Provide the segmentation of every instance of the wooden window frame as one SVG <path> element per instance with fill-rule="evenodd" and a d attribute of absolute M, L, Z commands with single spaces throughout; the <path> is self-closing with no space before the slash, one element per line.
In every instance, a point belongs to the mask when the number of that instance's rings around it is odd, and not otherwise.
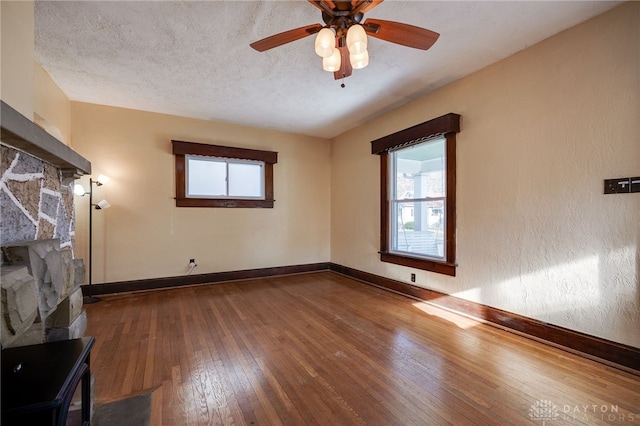
<path fill-rule="evenodd" d="M 273 208 L 274 204 L 273 169 L 273 165 L 277 163 L 277 152 L 247 149 L 190 142 L 176 140 L 172 140 L 172 150 L 175 157 L 176 197 L 176 207 L 208 207 L 231 208 Z M 211 157 L 250 160 L 260 161 L 264 162 L 264 199 L 222 198 L 195 198 L 186 196 L 186 155 L 197 155 Z"/>
<path fill-rule="evenodd" d="M 384 137 L 371 142 L 372 154 L 380 155 L 380 239 L 380 257 L 381 261 L 452 276 L 456 275 L 456 135 L 460 130 L 460 115 L 450 113 Z M 389 170 L 391 158 L 389 151 L 430 141 L 439 138 L 446 138 L 446 156 L 447 160 L 446 169 L 446 251 L 444 260 L 429 259 L 407 255 L 390 251 L 390 187 Z"/>

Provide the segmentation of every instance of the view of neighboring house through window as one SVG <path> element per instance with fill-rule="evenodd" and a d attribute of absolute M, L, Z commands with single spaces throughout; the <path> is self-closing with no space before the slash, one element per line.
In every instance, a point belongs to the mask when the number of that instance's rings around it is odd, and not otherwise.
<path fill-rule="evenodd" d="M 443 260 L 445 256 L 446 184 L 446 161 L 445 138 L 425 142 L 406 148 L 402 148 L 391 152 L 390 173 L 391 192 L 390 202 L 391 212 L 390 216 L 391 244 L 390 251 Z"/>

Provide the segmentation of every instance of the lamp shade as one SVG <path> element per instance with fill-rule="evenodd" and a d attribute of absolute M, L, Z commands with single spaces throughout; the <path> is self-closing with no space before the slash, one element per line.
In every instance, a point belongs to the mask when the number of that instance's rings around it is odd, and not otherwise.
<path fill-rule="evenodd" d="M 74 183 L 74 189 L 73 187 L 74 194 L 80 196 L 84 196 L 86 193 L 85 189 L 82 185 L 78 183 Z"/>
<path fill-rule="evenodd" d="M 335 35 L 333 31 L 329 28 L 322 28 L 318 34 L 315 41 L 315 53 L 324 58 L 330 57 L 333 53 L 335 49 Z"/>
<path fill-rule="evenodd" d="M 346 41 L 348 49 L 351 55 L 355 55 L 360 54 L 367 50 L 367 38 L 366 33 L 363 27 L 359 24 L 355 24 L 348 29 Z"/>
<path fill-rule="evenodd" d="M 107 183 L 110 179 L 109 177 L 101 174 L 102 175 L 99 175 L 97 180 L 95 181 L 100 185 L 102 185 Z"/>
<path fill-rule="evenodd" d="M 350 54 L 350 61 L 353 69 L 361 69 L 367 66 L 369 62 L 369 58 L 368 51 L 365 49 L 363 53 L 357 54 Z"/>
<path fill-rule="evenodd" d="M 96 209 L 106 209 L 112 206 L 110 204 L 106 199 L 103 199 L 96 205 Z"/>
<path fill-rule="evenodd" d="M 339 70 L 341 66 L 341 54 L 339 49 L 334 49 L 333 54 L 329 57 L 323 59 L 323 70 L 330 72 L 334 72 Z"/>

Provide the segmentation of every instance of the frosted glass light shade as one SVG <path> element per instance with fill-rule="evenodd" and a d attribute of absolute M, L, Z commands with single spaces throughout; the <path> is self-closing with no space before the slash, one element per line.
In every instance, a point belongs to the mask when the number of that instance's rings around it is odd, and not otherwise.
<path fill-rule="evenodd" d="M 112 206 L 110 204 L 106 199 L 103 199 L 96 205 L 96 209 L 106 209 Z"/>
<path fill-rule="evenodd" d="M 80 196 L 84 196 L 86 192 L 82 184 L 74 183 L 74 194 Z"/>
<path fill-rule="evenodd" d="M 359 54 L 350 54 L 350 61 L 353 69 L 361 69 L 367 66 L 369 62 L 369 58 L 368 51 L 364 50 L 365 51 Z"/>
<path fill-rule="evenodd" d="M 352 26 L 348 29 L 346 41 L 349 52 L 353 55 L 363 54 L 362 53 L 367 50 L 367 38 L 366 33 L 364 29 L 361 25 L 357 24 Z"/>
<path fill-rule="evenodd" d="M 330 72 L 334 72 L 339 70 L 341 66 L 341 55 L 339 49 L 334 49 L 333 54 L 329 57 L 323 59 L 323 70 Z"/>
<path fill-rule="evenodd" d="M 106 184 L 110 179 L 109 177 L 101 174 L 101 175 L 98 176 L 97 182 L 101 185 Z"/>
<path fill-rule="evenodd" d="M 318 56 L 325 58 L 330 57 L 333 53 L 335 49 L 335 35 L 333 31 L 329 28 L 322 28 L 318 34 L 315 41 L 315 51 Z"/>

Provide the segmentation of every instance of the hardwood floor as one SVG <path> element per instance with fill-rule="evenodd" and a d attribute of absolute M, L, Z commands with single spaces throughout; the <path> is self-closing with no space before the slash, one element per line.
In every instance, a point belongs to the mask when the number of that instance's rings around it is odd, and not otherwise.
<path fill-rule="evenodd" d="M 105 296 L 102 302 L 86 306 L 89 320 L 87 334 L 97 338 L 91 355 L 97 402 L 105 402 L 144 391 L 154 390 L 153 424 L 174 425 L 226 424 L 249 425 L 335 425 L 544 424 L 640 424 L 640 377 L 501 330 L 331 272 L 307 274 L 125 295 Z"/>

